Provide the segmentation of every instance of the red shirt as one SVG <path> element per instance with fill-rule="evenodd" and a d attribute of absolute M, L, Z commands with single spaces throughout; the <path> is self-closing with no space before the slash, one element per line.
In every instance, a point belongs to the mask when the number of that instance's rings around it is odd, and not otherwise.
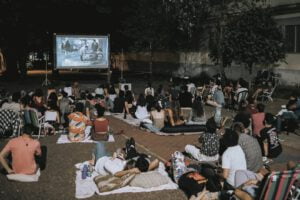
<path fill-rule="evenodd" d="M 96 132 L 107 132 L 109 128 L 109 121 L 107 119 L 103 118 L 103 120 L 99 120 L 99 119 L 94 120 L 95 133 Z"/>
<path fill-rule="evenodd" d="M 265 113 L 263 112 L 258 113 L 252 114 L 252 118 L 253 134 L 259 136 L 260 136 L 260 132 L 264 127 L 264 126 L 263 122 L 265 117 Z"/>

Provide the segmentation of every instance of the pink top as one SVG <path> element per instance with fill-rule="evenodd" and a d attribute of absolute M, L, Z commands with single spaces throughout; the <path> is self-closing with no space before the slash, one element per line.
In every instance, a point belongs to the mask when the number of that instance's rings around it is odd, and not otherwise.
<path fill-rule="evenodd" d="M 28 174 L 28 175 L 36 173 L 37 167 L 35 160 L 35 155 L 40 155 L 41 153 L 40 142 L 31 138 L 24 137 L 20 136 L 9 141 L 2 151 L 6 154 L 10 152 L 12 153 L 12 167 L 15 173 L 18 174 Z"/>
<path fill-rule="evenodd" d="M 258 113 L 252 114 L 252 123 L 253 131 L 253 135 L 260 136 L 260 132 L 264 127 L 264 126 L 263 122 L 265 117 L 265 113 L 264 112 L 260 112 Z"/>

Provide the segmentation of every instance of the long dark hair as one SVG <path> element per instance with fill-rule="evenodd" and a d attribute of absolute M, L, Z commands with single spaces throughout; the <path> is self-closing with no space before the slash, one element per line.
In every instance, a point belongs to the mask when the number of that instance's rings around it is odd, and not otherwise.
<path fill-rule="evenodd" d="M 204 114 L 204 110 L 202 105 L 202 101 L 200 96 L 197 96 L 194 101 L 192 106 L 193 110 L 196 114 L 198 117 L 202 117 Z"/>

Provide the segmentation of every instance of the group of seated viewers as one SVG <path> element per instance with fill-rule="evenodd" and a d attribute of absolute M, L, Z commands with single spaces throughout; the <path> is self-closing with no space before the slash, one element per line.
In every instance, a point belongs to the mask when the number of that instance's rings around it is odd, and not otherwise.
<path fill-rule="evenodd" d="M 92 133 L 109 133 L 109 121 L 104 116 L 104 112 L 122 113 L 124 118 L 131 117 L 141 120 L 143 126 L 153 132 L 159 132 L 163 127 L 194 124 L 205 124 L 205 131 L 199 135 L 198 144 L 186 144 L 184 151 L 188 156 L 198 161 L 220 163 L 218 170 L 206 164 L 197 164 L 189 162 L 180 153 L 172 155 L 171 161 L 166 163 L 166 168 L 176 168 L 170 171 L 171 175 L 188 197 L 192 199 L 225 199 L 234 194 L 241 199 L 255 199 L 259 194 L 259 186 L 263 181 L 265 176 L 270 173 L 263 165 L 270 162 L 281 154 L 282 149 L 278 135 L 288 124 L 284 123 L 289 119 L 299 120 L 300 100 L 292 96 L 288 102 L 275 116 L 264 112 L 265 106 L 249 95 L 247 100 L 241 101 L 236 115 L 230 128 L 225 129 L 220 116 L 206 119 L 203 106 L 205 104 L 216 107 L 216 112 L 223 107 L 239 100 L 238 93 L 247 90 L 242 81 L 237 82 L 236 90 L 230 81 L 224 88 L 218 79 L 217 81 L 211 81 L 202 87 L 197 87 L 190 82 L 180 85 L 174 83 L 167 89 L 160 85 L 156 91 L 149 82 L 143 93 L 139 94 L 137 100 L 126 84 L 124 90 L 116 90 L 113 84 L 101 85 L 91 92 L 81 90 L 77 81 L 72 85 L 68 84 L 63 88 L 57 91 L 52 87 L 45 96 L 39 89 L 31 93 L 20 92 L 12 94 L 12 100 L 2 102 L 1 108 L 12 110 L 22 115 L 22 111 L 29 109 L 35 109 L 39 116 L 45 116 L 45 120 L 48 121 L 47 129 L 49 134 L 55 134 L 59 127 L 68 128 L 68 137 L 71 142 L 80 142 Z M 7 178 L 11 180 L 32 181 L 37 181 L 40 174 L 39 166 L 36 164 L 35 157 L 41 155 L 40 142 L 31 138 L 34 131 L 32 124 L 24 124 L 21 136 L 11 139 L 0 153 L 0 162 L 7 172 Z M 136 174 L 156 169 L 160 162 L 156 159 L 151 162 L 149 156 L 136 152 L 134 139 L 127 140 L 124 152 L 120 149 L 112 155 L 107 153 L 103 142 L 98 142 L 92 159 L 90 163 L 99 174 L 121 177 L 131 173 Z M 6 158 L 10 152 L 12 156 L 11 166 Z M 182 173 L 175 172 L 179 165 Z"/>

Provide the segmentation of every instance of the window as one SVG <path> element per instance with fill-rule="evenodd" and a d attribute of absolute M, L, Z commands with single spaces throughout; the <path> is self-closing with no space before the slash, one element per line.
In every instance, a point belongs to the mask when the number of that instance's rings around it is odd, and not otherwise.
<path fill-rule="evenodd" d="M 300 53 L 300 25 L 288 25 L 286 26 L 285 27 L 285 43 L 286 51 L 289 53 Z"/>

